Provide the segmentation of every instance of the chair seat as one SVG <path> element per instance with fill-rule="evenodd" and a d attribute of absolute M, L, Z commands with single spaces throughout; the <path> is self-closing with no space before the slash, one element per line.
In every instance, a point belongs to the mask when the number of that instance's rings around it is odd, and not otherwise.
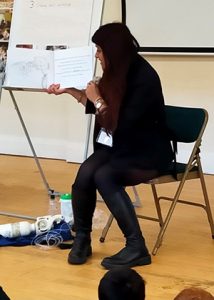
<path fill-rule="evenodd" d="M 187 164 L 177 162 L 176 164 L 176 168 L 174 167 L 174 163 L 171 163 L 171 164 L 167 171 L 165 172 L 160 176 L 152 179 L 147 182 L 149 184 L 157 184 L 174 182 L 179 181 L 181 180 L 183 176 L 187 166 Z M 199 177 L 199 173 L 198 166 L 193 166 L 191 170 L 190 169 L 187 175 L 186 180 L 191 179 L 197 178 Z M 176 169 L 176 173 L 177 179 L 173 176 L 173 173 Z"/>

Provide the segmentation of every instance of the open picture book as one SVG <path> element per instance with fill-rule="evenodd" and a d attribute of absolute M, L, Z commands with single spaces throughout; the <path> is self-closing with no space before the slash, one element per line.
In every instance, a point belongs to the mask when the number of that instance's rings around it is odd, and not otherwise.
<path fill-rule="evenodd" d="M 68 49 L 47 50 L 43 50 L 23 48 L 9 48 L 7 53 L 6 76 L 4 86 L 6 88 L 36 89 L 41 90 L 45 89 L 53 83 L 59 83 L 62 88 L 74 87 L 80 89 L 85 88 L 88 82 L 93 79 L 94 65 L 93 46 L 85 46 L 83 47 L 76 47 Z"/>

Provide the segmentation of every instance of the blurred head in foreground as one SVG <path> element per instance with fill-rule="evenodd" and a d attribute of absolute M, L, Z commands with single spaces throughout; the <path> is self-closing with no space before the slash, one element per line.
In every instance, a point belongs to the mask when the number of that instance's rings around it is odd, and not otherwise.
<path fill-rule="evenodd" d="M 190 287 L 192 288 L 186 288 L 179 293 L 174 299 L 175 300 L 214 300 L 214 297 L 208 292 L 204 290 L 205 289 Z"/>
<path fill-rule="evenodd" d="M 143 278 L 134 270 L 129 268 L 122 267 L 120 268 L 115 268 L 107 272 L 100 281 L 98 291 L 99 300 L 116 300 L 120 299 L 127 300 L 145 300 L 145 282 Z"/>

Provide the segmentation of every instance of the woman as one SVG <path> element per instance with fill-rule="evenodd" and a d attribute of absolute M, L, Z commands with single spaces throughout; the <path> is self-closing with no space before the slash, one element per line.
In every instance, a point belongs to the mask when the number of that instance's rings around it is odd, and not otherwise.
<path fill-rule="evenodd" d="M 138 54 L 139 45 L 126 26 L 120 23 L 112 23 L 101 26 L 94 34 L 92 40 L 97 46 L 96 57 L 100 62 L 104 73 L 98 84 L 92 81 L 88 83 L 86 90 L 80 91 L 74 88 L 66 89 L 60 89 L 60 85 L 56 84 L 50 86 L 47 92 L 56 94 L 67 93 L 73 96 L 86 107 L 86 113 L 95 113 L 94 148 L 94 153 L 87 159 L 81 165 L 72 188 L 72 201 L 76 236 L 73 247 L 68 258 L 69 264 L 84 264 L 92 253 L 91 242 L 92 219 L 96 203 L 96 190 L 98 190 L 117 222 L 126 240 L 126 246 L 115 255 L 103 259 L 101 265 L 108 269 L 123 266 L 129 267 L 151 264 L 151 257 L 148 251 L 131 201 L 125 190 L 125 186 L 130 186 L 145 182 L 164 172 L 173 158 L 173 154 L 165 125 L 164 104 L 160 80 L 156 72 L 148 62 Z"/>

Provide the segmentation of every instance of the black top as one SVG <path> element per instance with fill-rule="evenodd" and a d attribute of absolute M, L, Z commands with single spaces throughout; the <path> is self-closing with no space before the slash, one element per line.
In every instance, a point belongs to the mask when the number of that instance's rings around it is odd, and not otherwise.
<path fill-rule="evenodd" d="M 136 59 L 130 67 L 127 77 L 127 88 L 124 99 L 122 103 L 119 115 L 118 125 L 113 135 L 113 147 L 108 150 L 112 152 L 111 163 L 117 166 L 124 164 L 146 169 L 158 169 L 160 172 L 165 170 L 173 159 L 173 154 L 167 129 L 165 125 L 165 108 L 161 85 L 159 77 L 157 73 L 147 61 L 138 54 Z M 87 100 L 86 109 L 86 113 L 94 113 L 95 111 L 93 104 Z M 94 132 L 95 138 L 101 127 L 96 123 Z M 95 151 L 99 146 L 95 144 Z"/>

